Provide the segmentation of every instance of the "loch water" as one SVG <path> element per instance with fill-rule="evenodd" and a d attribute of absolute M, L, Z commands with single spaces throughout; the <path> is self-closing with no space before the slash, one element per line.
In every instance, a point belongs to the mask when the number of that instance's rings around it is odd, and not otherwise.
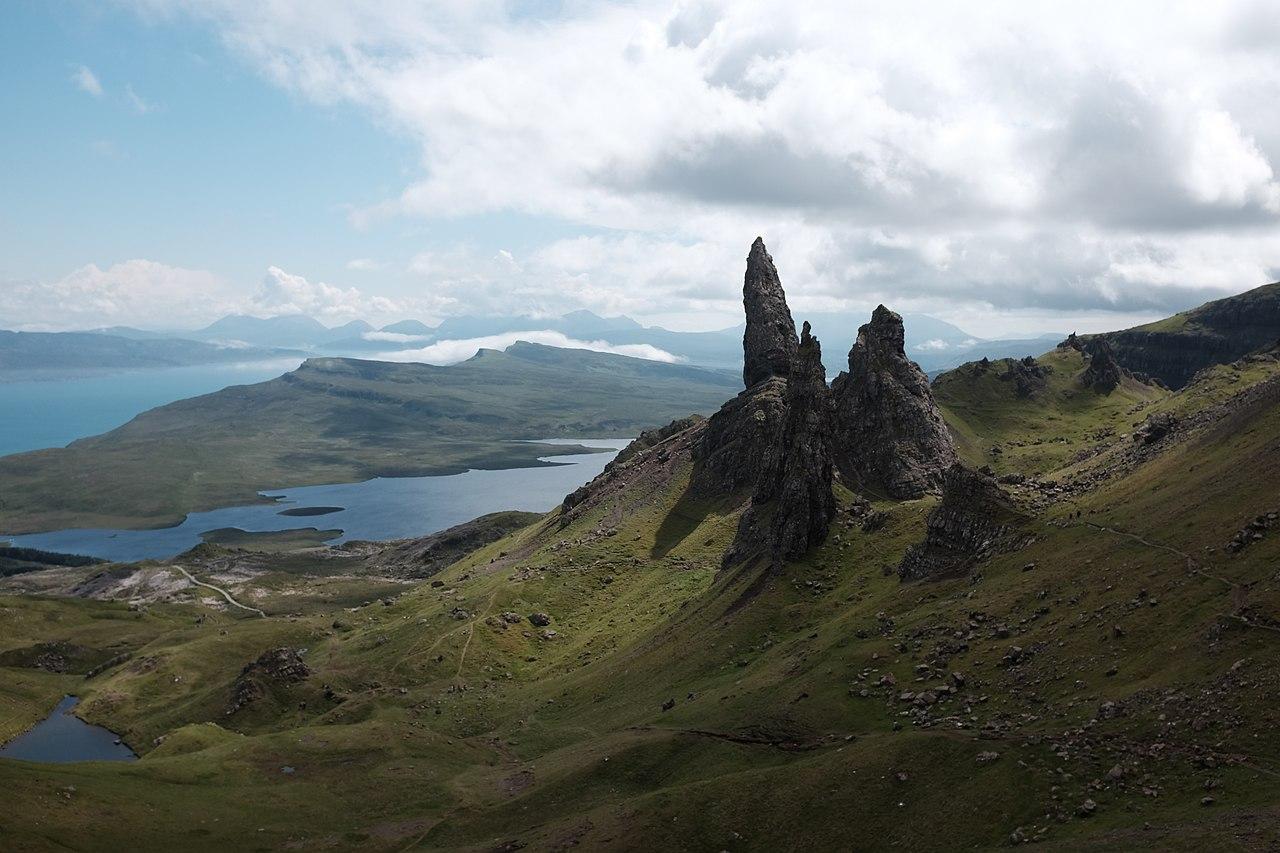
<path fill-rule="evenodd" d="M 171 558 L 201 543 L 201 533 L 224 527 L 257 532 L 310 528 L 339 529 L 343 532 L 331 541 L 404 539 L 430 534 L 488 513 L 507 510 L 546 512 L 559 504 L 565 495 L 597 476 L 630 439 L 539 440 L 543 444 L 572 445 L 604 449 L 600 452 L 543 457 L 549 464 L 540 467 L 493 470 L 472 470 L 456 475 L 403 478 L 378 478 L 358 483 L 311 486 L 262 492 L 276 502 L 193 513 L 177 526 L 152 530 L 72 529 L 17 536 L 0 536 L 18 546 L 56 552 L 86 555 L 119 562 Z M 281 515 L 281 511 L 310 507 L 342 508 L 321 516 Z"/>
<path fill-rule="evenodd" d="M 16 759 L 44 763 L 64 763 L 84 761 L 123 761 L 136 760 L 138 756 L 113 733 L 104 728 L 88 724 L 72 713 L 80 699 L 73 696 L 65 696 L 47 717 L 32 728 L 0 747 L 0 758 Z"/>

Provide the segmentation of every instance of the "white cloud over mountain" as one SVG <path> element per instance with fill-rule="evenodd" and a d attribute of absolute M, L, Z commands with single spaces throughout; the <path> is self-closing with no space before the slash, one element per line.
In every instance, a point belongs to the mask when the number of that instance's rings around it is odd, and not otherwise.
<path fill-rule="evenodd" d="M 1280 265 L 1280 113 L 1280 54 L 1267 34 L 1280 36 L 1272 5 L 1252 0 L 1218 3 L 903 2 L 703 0 L 544 4 L 398 0 L 356 7 L 333 0 L 132 0 L 141 15 L 162 25 L 180 19 L 210 27 L 266 80 L 317 104 L 350 104 L 418 148 L 421 168 L 398 191 L 351 214 L 372 227 L 386 217 L 438 220 L 506 212 L 556 225 L 555 235 L 511 253 L 438 243 L 394 264 L 359 257 L 345 266 L 365 290 L 314 282 L 274 269 L 249 303 L 261 311 L 304 311 L 335 320 L 413 304 L 405 315 L 434 317 L 462 312 L 549 313 L 584 307 L 603 313 L 738 317 L 741 264 L 752 237 L 764 234 L 799 310 L 863 309 L 883 300 L 900 309 L 985 320 L 1034 315 L 1060 327 L 1102 311 L 1115 322 L 1154 316 L 1275 279 Z M 83 67 L 76 83 L 90 92 L 97 79 Z"/>
<path fill-rule="evenodd" d="M 471 358 L 481 349 L 502 350 L 519 341 L 563 348 L 582 349 L 669 363 L 676 363 L 684 360 L 661 349 L 647 344 L 627 345 L 614 345 L 602 340 L 586 341 L 575 339 L 554 330 L 527 330 L 474 338 L 440 341 L 420 349 L 400 350 L 379 355 L 380 360 L 407 362 L 419 362 L 440 365 L 452 364 Z"/>

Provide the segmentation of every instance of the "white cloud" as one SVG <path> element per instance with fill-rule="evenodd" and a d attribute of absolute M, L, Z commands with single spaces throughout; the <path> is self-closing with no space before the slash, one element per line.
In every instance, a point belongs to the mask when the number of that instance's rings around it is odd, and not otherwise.
<path fill-rule="evenodd" d="M 155 105 L 145 100 L 135 92 L 131 84 L 125 86 L 125 98 L 133 111 L 139 115 L 143 115 L 151 112 L 155 109 Z"/>
<path fill-rule="evenodd" d="M 384 297 L 367 295 L 357 288 L 336 286 L 321 282 L 311 282 L 302 276 L 289 273 L 278 267 L 270 266 L 258 289 L 249 302 L 249 313 L 270 315 L 303 314 L 325 321 L 348 321 L 359 318 L 391 316 L 397 314 L 399 307 L 394 301 Z"/>
<path fill-rule="evenodd" d="M 226 282 L 210 272 L 170 266 L 150 260 L 136 259 L 115 264 L 105 269 L 89 263 L 54 283 L 0 283 L 0 317 L 18 321 L 18 328 L 29 330 L 85 329 L 113 325 L 138 325 L 173 329 L 202 325 L 235 309 L 237 302 L 235 291 Z"/>
<path fill-rule="evenodd" d="M 532 330 L 512 332 L 476 338 L 440 341 L 421 349 L 390 352 L 377 356 L 384 361 L 419 362 L 440 365 L 457 363 L 473 356 L 481 349 L 505 349 L 518 341 L 533 343 L 562 348 L 589 350 L 669 363 L 679 363 L 683 359 L 651 345 L 613 345 L 604 340 L 584 341 L 571 338 L 559 332 L 551 330 Z"/>
<path fill-rule="evenodd" d="M 95 97 L 101 97 L 103 93 L 103 88 L 94 72 L 86 66 L 80 65 L 73 73 L 71 78 L 73 83 L 82 91 Z"/>
<path fill-rule="evenodd" d="M 1177 5 L 1150 0 L 1127 2 L 946 2 L 850 5 L 844 0 L 646 0 L 625 4 L 571 3 L 541 17 L 497 0 L 424 4 L 398 0 L 359 10 L 322 0 L 137 0 L 148 15 L 186 14 L 208 22 L 270 81 L 320 103 L 351 102 L 419 144 L 421 176 L 355 219 L 403 214 L 429 218 L 511 211 L 581 226 L 590 236 L 558 239 L 511 257 L 444 247 L 418 257 L 412 266 L 436 315 L 499 305 L 579 307 L 639 314 L 737 312 L 742 259 L 753 236 L 764 234 L 796 305 L 810 309 L 860 308 L 884 299 L 900 309 L 965 312 L 981 318 L 1038 307 L 1071 315 L 1106 309 L 1122 317 L 1167 310 L 1269 281 L 1280 253 L 1280 186 L 1273 167 L 1280 154 L 1280 52 L 1264 48 L 1274 23 L 1252 1 Z"/>
<path fill-rule="evenodd" d="M 387 266 L 383 263 L 370 258 L 357 258 L 348 261 L 345 265 L 346 269 L 353 271 L 378 271 L 383 269 Z"/>
<path fill-rule="evenodd" d="M 914 346 L 912 349 L 923 352 L 936 352 L 943 351 L 951 347 L 947 342 L 941 339 L 930 339 Z"/>
<path fill-rule="evenodd" d="M 372 342 L 399 343 L 404 344 L 424 342 L 430 339 L 430 336 L 408 334 L 383 331 L 370 331 L 361 335 L 362 339 Z"/>

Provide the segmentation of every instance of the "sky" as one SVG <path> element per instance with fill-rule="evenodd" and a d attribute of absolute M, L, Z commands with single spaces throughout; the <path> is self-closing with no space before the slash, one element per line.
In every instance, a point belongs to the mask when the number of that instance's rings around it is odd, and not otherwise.
<path fill-rule="evenodd" d="M 599 3 L 582 0 L 392 0 L 363 4 L 323 0 L 8 0 L 0 15 L 0 327 L 38 330 L 99 327 L 196 328 L 228 313 L 307 313 L 332 326 L 358 317 L 377 323 L 468 314 L 557 314 L 581 308 L 679 329 L 716 329 L 740 322 L 744 259 L 755 235 L 765 236 L 795 312 L 868 311 L 881 301 L 902 312 L 933 314 L 984 338 L 1128 327 L 1280 278 L 1280 10 L 1271 2 L 885 3 L 761 0 Z"/>

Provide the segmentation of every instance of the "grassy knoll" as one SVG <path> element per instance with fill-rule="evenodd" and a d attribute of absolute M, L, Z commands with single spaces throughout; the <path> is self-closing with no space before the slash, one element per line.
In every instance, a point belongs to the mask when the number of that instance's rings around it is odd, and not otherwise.
<path fill-rule="evenodd" d="M 954 435 L 963 460 L 976 466 L 988 465 L 999 474 L 1014 472 L 1037 476 L 1067 465 L 1074 455 L 1106 439 L 1128 432 L 1132 423 L 1141 419 L 1146 408 L 1170 393 L 1126 377 L 1121 386 L 1105 396 L 1083 386 L 1080 377 L 1088 363 L 1080 352 L 1062 347 L 1037 358 L 1038 365 L 1047 371 L 1039 388 L 1029 395 L 1019 395 L 1015 381 L 1006 377 L 1016 363 L 1008 359 L 983 364 L 974 361 L 939 376 L 932 389 Z"/>

